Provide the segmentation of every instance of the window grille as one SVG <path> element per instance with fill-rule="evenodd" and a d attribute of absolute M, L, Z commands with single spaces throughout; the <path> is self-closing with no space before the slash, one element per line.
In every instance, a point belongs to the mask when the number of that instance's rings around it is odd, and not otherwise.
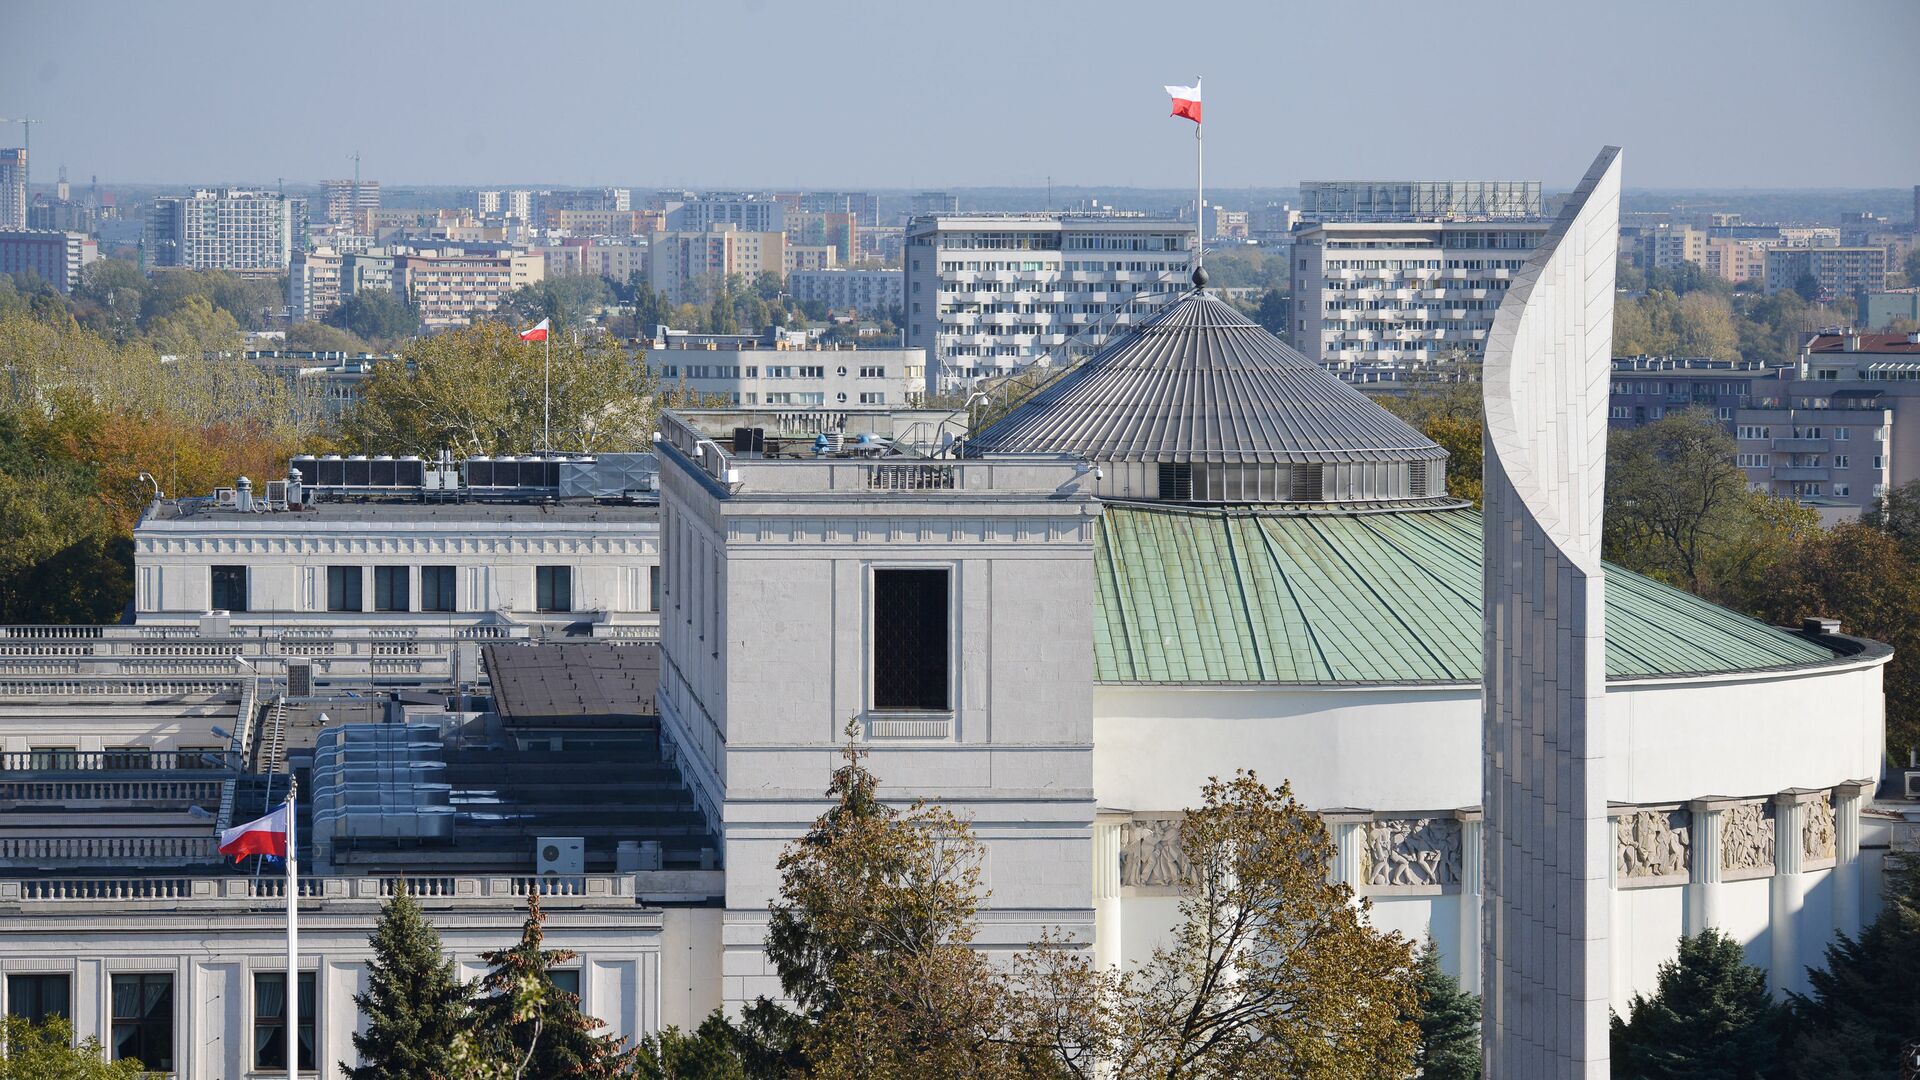
<path fill-rule="evenodd" d="M 874 709 L 879 710 L 935 711 L 951 709 L 949 684 L 950 648 L 949 589 L 950 571 L 945 568 L 880 568 L 873 571 L 871 659 Z"/>
<path fill-rule="evenodd" d="M 1423 460 L 1409 461 L 1408 470 L 1408 495 L 1418 497 L 1428 494 L 1429 474 L 1429 462 Z"/>
<path fill-rule="evenodd" d="M 1177 501 L 1191 501 L 1193 497 L 1193 479 L 1191 463 L 1181 462 L 1164 462 L 1159 464 L 1159 497 L 1164 500 Z"/>
<path fill-rule="evenodd" d="M 1292 497 L 1294 501 L 1322 501 L 1324 497 L 1323 477 L 1324 467 L 1319 464 L 1295 465 L 1292 471 Z"/>

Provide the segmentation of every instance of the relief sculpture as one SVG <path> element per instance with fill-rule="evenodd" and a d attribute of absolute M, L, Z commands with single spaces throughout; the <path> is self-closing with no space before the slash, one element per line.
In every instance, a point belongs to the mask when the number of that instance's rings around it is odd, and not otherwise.
<path fill-rule="evenodd" d="M 1451 817 L 1377 820 L 1369 826 L 1367 880 L 1374 886 L 1456 886 L 1460 879 L 1462 846 L 1460 821 Z"/>
<path fill-rule="evenodd" d="M 1616 818 L 1616 873 L 1620 879 L 1676 876 L 1687 874 L 1689 869 L 1689 830 L 1680 811 L 1641 810 Z"/>
<path fill-rule="evenodd" d="M 1128 827 L 1128 839 L 1120 854 L 1121 885 L 1134 887 L 1177 887 L 1191 879 L 1192 868 L 1183 851 L 1180 840 L 1181 817 L 1136 817 Z"/>
<path fill-rule="evenodd" d="M 1836 858 L 1836 835 L 1834 813 L 1830 795 L 1822 794 L 1819 798 L 1805 805 L 1805 825 L 1803 829 L 1803 856 L 1809 860 L 1825 860 Z"/>
<path fill-rule="evenodd" d="M 1753 802 L 1735 805 L 1724 811 L 1721 829 L 1722 871 L 1771 870 L 1774 865 L 1774 820 L 1766 814 L 1764 803 Z"/>

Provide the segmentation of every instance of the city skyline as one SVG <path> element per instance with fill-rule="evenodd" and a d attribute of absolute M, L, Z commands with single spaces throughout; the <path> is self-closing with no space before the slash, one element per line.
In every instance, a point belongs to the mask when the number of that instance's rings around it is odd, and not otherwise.
<path fill-rule="evenodd" d="M 707 50 L 666 48 L 666 42 L 712 39 L 714 9 L 643 9 L 584 2 L 547 17 L 541 29 L 563 45 L 544 46 L 501 5 L 344 6 L 325 22 L 274 9 L 223 19 L 210 4 L 141 8 L 28 2 L 14 6 L 0 51 L 0 114 L 39 118 L 32 139 L 36 180 L 60 167 L 120 183 L 193 184 L 232 178 L 316 180 L 349 175 L 359 151 L 364 175 L 398 185 L 576 185 L 924 188 L 1090 186 L 1180 188 L 1190 180 L 1192 159 L 1185 129 L 1168 124 L 1161 82 L 1206 73 L 1211 84 L 1209 179 L 1221 188 L 1289 186 L 1303 179 L 1366 176 L 1545 176 L 1578 148 L 1609 140 L 1635 149 L 1630 189 L 1900 187 L 1920 173 L 1920 141 L 1892 138 L 1914 80 L 1899 51 L 1920 27 L 1920 8 L 1893 0 L 1858 0 L 1847 15 L 1782 3 L 1661 6 L 1638 1 L 1590 27 L 1569 9 L 1504 19 L 1493 4 L 1461 3 L 1441 22 L 1398 7 L 1361 25 L 1337 12 L 1223 3 L 1193 21 L 1195 46 L 1140 55 L 1140 33 L 1168 17 L 1144 3 L 1081 8 L 983 10 L 973 21 L 1022 36 L 993 39 L 958 33 L 918 11 L 844 3 L 793 15 L 754 1 L 734 6 L 726 24 L 763 30 L 784 63 L 748 65 L 713 79 Z M 1849 43 L 1848 96 L 1728 94 L 1718 65 L 1659 65 L 1660 42 L 1708 41 L 1731 56 L 1772 54 L 1777 42 L 1814 40 L 1839 25 L 1880 28 Z M 1830 155 L 1780 153 L 1781 140 L 1808 137 L 1851 148 L 1841 174 Z M 151 91 L 133 95 L 98 71 L 150 70 Z M 1572 33 L 1587 43 L 1571 73 L 1559 42 Z M 1492 122 L 1533 136 L 1483 145 Z M 440 102 L 428 115 L 406 104 L 410 86 Z M 1526 95 L 1487 91 L 1482 69 Z M 1575 88 L 1596 83 L 1613 89 L 1599 100 Z M 18 125 L 5 125 L 0 143 L 16 144 Z M 1347 44 L 1364 28 L 1364 54 Z"/>

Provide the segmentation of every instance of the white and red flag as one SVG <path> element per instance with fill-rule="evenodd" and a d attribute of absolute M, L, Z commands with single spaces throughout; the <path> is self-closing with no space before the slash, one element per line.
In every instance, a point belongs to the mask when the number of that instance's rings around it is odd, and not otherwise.
<path fill-rule="evenodd" d="M 1172 100 L 1172 109 L 1171 116 L 1188 118 L 1197 124 L 1202 122 L 1202 93 L 1201 80 L 1197 79 L 1193 86 L 1164 86 Z"/>
<path fill-rule="evenodd" d="M 550 325 L 550 320 L 543 318 L 538 324 L 524 331 L 520 332 L 519 336 L 523 341 L 532 342 L 539 342 L 548 340 Z"/>
<path fill-rule="evenodd" d="M 224 855 L 231 855 L 238 861 L 249 855 L 263 855 L 285 858 L 288 852 L 289 824 L 289 805 L 283 802 L 277 809 L 263 817 L 222 832 L 218 851 Z"/>

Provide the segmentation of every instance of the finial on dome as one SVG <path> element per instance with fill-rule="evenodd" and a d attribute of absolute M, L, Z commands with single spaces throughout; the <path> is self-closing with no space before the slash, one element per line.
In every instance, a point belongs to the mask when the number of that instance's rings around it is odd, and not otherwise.
<path fill-rule="evenodd" d="M 1192 281 L 1196 290 L 1200 290 L 1205 288 L 1209 280 L 1208 275 L 1203 266 L 1196 266 L 1192 274 Z"/>

